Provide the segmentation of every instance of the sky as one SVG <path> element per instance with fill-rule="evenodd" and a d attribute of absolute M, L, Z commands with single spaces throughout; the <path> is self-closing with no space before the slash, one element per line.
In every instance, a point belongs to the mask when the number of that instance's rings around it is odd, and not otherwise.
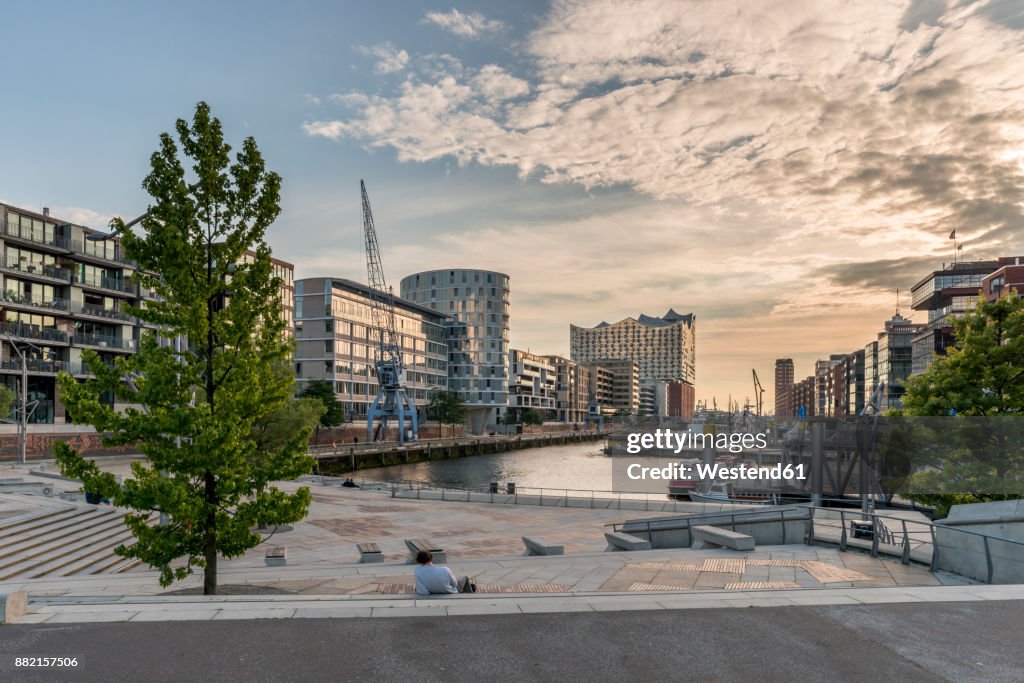
<path fill-rule="evenodd" d="M 101 229 L 112 216 L 134 217 L 145 211 L 147 198 L 140 185 L 160 135 L 206 100 L 236 149 L 247 135 L 255 138 L 271 168 L 283 176 L 282 214 L 267 235 L 275 256 L 296 264 L 296 277 L 335 276 L 365 281 L 358 182 L 366 179 L 389 283 L 420 270 L 469 267 L 503 271 L 511 276 L 511 336 L 513 347 L 567 355 L 570 327 L 674 310 L 697 314 L 697 399 L 753 400 L 751 368 L 758 370 L 771 406 L 774 359 L 793 357 L 798 378 L 811 374 L 815 359 L 864 347 L 897 309 L 923 323 L 924 313 L 909 311 L 911 285 L 953 259 L 953 228 L 967 260 L 1024 254 L 1024 4 L 1019 0 L 587 0 L 471 2 L 33 2 L 7 0 L 0 77 L 6 96 L 0 112 L 0 201 L 35 209 L 48 205 L 56 216 Z"/>

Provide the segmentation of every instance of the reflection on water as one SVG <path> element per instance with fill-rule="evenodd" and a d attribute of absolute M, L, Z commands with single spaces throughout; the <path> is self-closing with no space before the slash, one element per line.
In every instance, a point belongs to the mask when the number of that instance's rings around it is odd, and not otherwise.
<path fill-rule="evenodd" d="M 369 479 L 389 481 L 408 480 L 427 482 L 434 485 L 462 488 L 484 489 L 492 482 L 506 483 L 513 482 L 519 487 L 553 488 L 606 491 L 612 490 L 612 459 L 602 453 L 603 441 L 529 449 L 446 460 L 441 460 L 363 470 L 359 474 Z"/>

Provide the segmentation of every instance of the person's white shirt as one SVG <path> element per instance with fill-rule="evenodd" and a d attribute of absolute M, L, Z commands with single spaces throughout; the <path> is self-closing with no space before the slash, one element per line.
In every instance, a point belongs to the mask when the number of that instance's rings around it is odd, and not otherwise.
<path fill-rule="evenodd" d="M 448 567 L 429 564 L 427 565 L 419 565 L 414 568 L 415 588 L 417 594 L 422 595 L 453 593 L 460 593 L 458 581 Z"/>

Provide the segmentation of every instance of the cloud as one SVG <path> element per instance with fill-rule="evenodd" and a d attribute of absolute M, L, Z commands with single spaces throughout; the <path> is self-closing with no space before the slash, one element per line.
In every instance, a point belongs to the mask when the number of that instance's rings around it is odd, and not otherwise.
<path fill-rule="evenodd" d="M 454 161 L 458 166 L 507 167 L 525 182 L 585 188 L 596 196 L 631 194 L 634 207 L 571 224 L 542 217 L 500 230 L 433 236 L 444 248 L 407 253 L 407 264 L 455 261 L 453 253 L 502 271 L 526 243 L 533 253 L 554 255 L 513 279 L 516 294 L 540 301 L 550 292 L 617 292 L 615 296 L 553 298 L 551 307 L 517 319 L 512 334 L 538 348 L 564 338 L 553 320 L 590 324 L 638 313 L 637 308 L 704 308 L 700 353 L 712 363 L 697 372 L 701 383 L 736 371 L 728 355 L 790 356 L 801 362 L 864 345 L 892 312 L 896 287 L 905 290 L 952 256 L 948 233 L 956 227 L 970 259 L 1024 252 L 1024 29 L 1010 2 L 951 3 L 940 0 L 693 1 L 687 0 L 559 0 L 520 45 L 522 52 L 510 63 L 475 65 L 449 57 L 410 66 L 406 80 L 379 92 L 346 94 L 344 115 L 305 124 L 307 133 L 393 151 L 404 162 Z"/>
<path fill-rule="evenodd" d="M 437 26 L 460 36 L 470 38 L 478 38 L 487 33 L 493 33 L 501 30 L 504 24 L 500 21 L 487 19 L 481 14 L 477 12 L 463 13 L 454 8 L 448 12 L 431 11 L 425 15 L 423 21 Z"/>
<path fill-rule="evenodd" d="M 374 68 L 375 73 L 382 74 L 390 74 L 403 70 L 409 62 L 409 56 L 406 51 L 397 49 L 389 41 L 372 46 L 356 46 L 357 51 L 363 54 L 377 58 Z"/>

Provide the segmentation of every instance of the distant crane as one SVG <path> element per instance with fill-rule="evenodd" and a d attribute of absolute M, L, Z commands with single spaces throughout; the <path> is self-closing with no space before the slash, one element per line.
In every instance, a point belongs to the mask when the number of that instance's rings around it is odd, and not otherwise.
<path fill-rule="evenodd" d="M 400 443 L 405 444 L 407 436 L 406 417 L 412 425 L 407 434 L 414 440 L 418 438 L 418 421 L 416 409 L 407 395 L 402 355 L 397 332 L 393 291 L 387 287 L 383 270 L 378 242 L 371 209 L 364 181 L 360 179 L 365 247 L 367 259 L 368 284 L 370 291 L 372 321 L 378 333 L 378 346 L 375 353 L 375 367 L 379 390 L 367 413 L 367 441 L 382 441 L 386 439 L 389 421 L 393 418 L 397 421 Z"/>
<path fill-rule="evenodd" d="M 759 379 L 756 369 L 752 369 L 755 395 L 756 413 L 757 418 L 761 418 L 763 414 L 763 399 L 765 391 Z"/>

